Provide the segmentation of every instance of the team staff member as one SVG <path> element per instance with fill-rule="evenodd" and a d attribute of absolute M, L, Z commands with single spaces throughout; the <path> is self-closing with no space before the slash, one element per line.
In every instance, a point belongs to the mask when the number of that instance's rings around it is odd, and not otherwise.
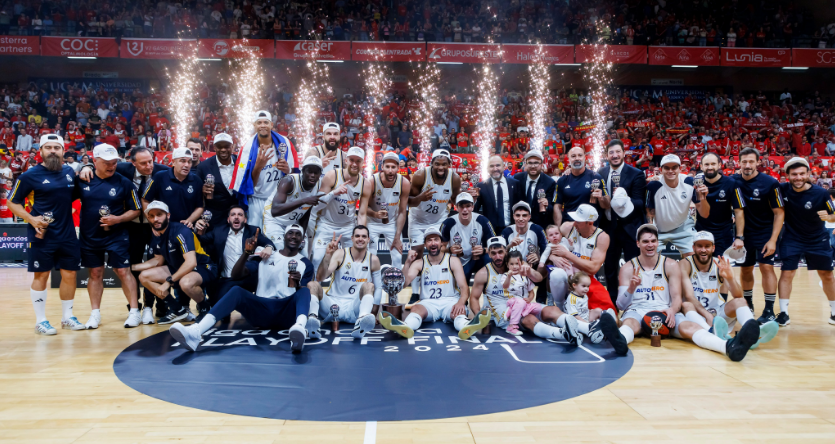
<path fill-rule="evenodd" d="M 611 197 L 611 208 L 603 211 L 603 217 L 599 218 L 599 226 L 608 234 L 610 243 L 606 253 L 604 268 L 608 292 L 613 304 L 616 302 L 617 296 L 619 261 L 622 257 L 626 261 L 638 256 L 639 250 L 636 243 L 635 234 L 639 226 L 646 222 L 645 213 L 646 177 L 642 171 L 624 162 L 624 145 L 620 140 L 613 140 L 607 144 L 606 151 L 609 164 L 598 171 L 599 175 L 605 179 L 606 190 Z"/>
<path fill-rule="evenodd" d="M 781 313 L 775 319 L 780 326 L 790 325 L 788 307 L 792 289 L 792 282 L 797 270 L 800 256 L 805 255 L 808 270 L 817 270 L 824 291 L 829 301 L 831 315 L 829 323 L 835 325 L 835 279 L 833 275 L 833 251 L 829 241 L 829 233 L 823 222 L 835 222 L 835 203 L 831 200 L 828 192 L 818 185 L 810 184 L 808 180 L 810 169 L 808 162 L 802 157 L 795 157 L 787 161 L 784 167 L 790 182 L 779 184 L 785 207 L 785 231 L 779 247 L 779 252 L 782 265 L 778 286 Z"/>
<path fill-rule="evenodd" d="M 596 198 L 596 206 L 602 209 L 610 209 L 609 196 L 605 180 L 600 175 L 585 167 L 585 152 L 583 147 L 574 147 L 569 150 L 568 157 L 571 170 L 570 174 L 564 175 L 557 180 L 553 202 L 554 223 L 559 226 L 564 221 L 572 221 L 568 212 L 573 212 L 582 204 L 591 204 L 591 198 Z M 592 189 L 594 180 L 598 181 L 599 187 L 596 191 Z"/>
<path fill-rule="evenodd" d="M 697 212 L 696 230 L 710 232 L 716 240 L 714 251 L 719 255 L 724 254 L 725 250 L 732 246 L 736 249 L 743 248 L 744 219 L 744 201 L 735 180 L 721 175 L 722 161 L 716 153 L 710 152 L 702 156 L 701 167 L 708 192 L 706 201 L 710 202 L 710 212 L 706 218 Z"/>
<path fill-rule="evenodd" d="M 461 193 L 457 196 L 456 203 L 458 213 L 443 221 L 440 229 L 445 251 L 457 256 L 462 263 L 465 276 L 468 283 L 473 273 L 481 269 L 490 259 L 485 253 L 488 239 L 496 235 L 488 219 L 484 216 L 473 212 L 474 204 L 472 196 L 467 193 Z M 474 260 L 474 256 L 479 256 L 478 260 Z"/>
<path fill-rule="evenodd" d="M 290 347 L 293 352 L 301 352 L 308 331 L 318 330 L 319 322 L 307 316 L 310 312 L 311 302 L 310 292 L 306 285 L 315 279 L 311 262 L 300 254 L 301 245 L 304 238 L 303 228 L 298 225 L 292 225 L 286 229 L 284 247 L 259 264 L 259 276 L 256 294 L 239 287 L 234 288 L 220 299 L 201 321 L 185 328 L 181 323 L 175 323 L 169 330 L 173 338 L 190 351 L 195 351 L 201 340 L 201 336 L 214 326 L 217 320 L 230 316 L 233 311 L 237 311 L 252 324 L 275 330 L 289 330 Z M 249 270 L 245 264 L 251 255 L 256 253 L 257 236 L 246 240 L 246 245 L 233 269 L 232 278 L 237 280 L 244 279 Z M 288 285 L 288 278 L 292 278 L 295 287 Z M 295 271 L 287 271 L 294 262 Z"/>
<path fill-rule="evenodd" d="M 88 321 L 85 325 L 87 329 L 97 329 L 101 321 L 100 306 L 103 293 L 103 279 L 106 251 L 108 267 L 112 268 L 120 279 L 123 292 L 129 303 L 129 314 L 124 326 L 128 328 L 138 326 L 141 321 L 137 298 L 137 284 L 130 272 L 129 245 L 131 241 L 125 225 L 138 216 L 141 210 L 140 201 L 132 182 L 123 176 L 116 173 L 116 167 L 119 160 L 119 154 L 116 148 L 108 144 L 99 144 L 93 151 L 96 167 L 94 176 L 88 183 L 76 178 L 75 185 L 81 201 L 80 228 L 81 265 L 89 270 L 89 278 L 87 288 L 93 310 Z M 149 309 L 146 313 L 153 323 L 153 317 Z"/>
<path fill-rule="evenodd" d="M 499 156 L 493 156 L 489 158 L 488 170 L 490 175 L 489 179 L 478 184 L 474 212 L 487 216 L 496 233 L 502 233 L 505 227 L 514 224 L 511 209 L 514 204 L 522 199 L 522 185 L 516 180 L 510 177 L 505 177 L 503 173 L 505 168 L 503 159 Z"/>
<path fill-rule="evenodd" d="M 373 180 L 366 181 L 363 188 L 363 193 L 358 216 L 358 224 L 368 226 L 370 233 L 370 250 L 376 254 L 379 237 L 383 236 L 387 247 L 391 253 L 391 265 L 397 268 L 402 268 L 402 232 L 407 217 L 408 207 L 408 201 L 411 185 L 409 180 L 398 173 L 400 160 L 397 154 L 390 152 L 383 155 L 382 171 L 373 175 Z M 388 219 L 388 224 L 383 224 L 383 218 Z"/>
<path fill-rule="evenodd" d="M 204 295 L 204 289 L 213 284 L 217 276 L 217 268 L 203 249 L 195 233 L 180 223 L 171 221 L 168 207 L 164 202 L 155 201 L 148 204 L 145 211 L 154 231 L 154 236 L 151 247 L 153 258 L 143 263 L 132 266 L 134 270 L 141 271 L 140 281 L 168 306 L 168 314 L 159 320 L 159 324 L 168 324 L 188 317 L 192 313 L 170 294 L 170 288 L 177 287 L 183 293 L 195 301 L 201 316 L 210 310 L 209 304 Z"/>
<path fill-rule="evenodd" d="M 62 329 L 84 330 L 85 326 L 73 315 L 73 303 L 76 287 L 76 274 L 81 262 L 79 242 L 75 232 L 72 215 L 72 203 L 77 196 L 74 184 L 74 170 L 63 163 L 64 142 L 62 137 L 54 134 L 42 135 L 39 144 L 43 163 L 30 168 L 18 178 L 8 203 L 9 210 L 29 224 L 27 234 L 29 247 L 28 258 L 28 271 L 34 273 L 30 294 L 36 316 L 35 333 L 50 335 L 58 334 L 46 318 L 47 284 L 51 270 L 55 268 L 61 270 L 61 283 L 59 293 L 62 304 Z M 28 196 L 32 204 L 31 212 L 27 212 L 24 206 Z M 47 222 L 43 216 L 50 212 L 53 222 Z"/>
<path fill-rule="evenodd" d="M 164 202 L 171 211 L 170 216 L 173 220 L 190 228 L 203 214 L 203 198 L 202 193 L 203 183 L 195 173 L 191 172 L 192 160 L 192 152 L 186 148 L 176 148 L 172 155 L 172 168 L 167 171 L 156 173 L 142 196 L 142 203 L 147 212 L 147 207 L 150 202 L 157 201 Z"/>
<path fill-rule="evenodd" d="M 741 271 L 740 275 L 743 294 L 749 307 L 753 311 L 754 266 L 758 263 L 762 281 L 762 285 L 765 298 L 765 305 L 762 315 L 758 320 L 761 324 L 776 319 L 773 309 L 777 291 L 777 279 L 774 269 L 774 255 L 777 250 L 777 242 L 782 228 L 785 215 L 781 191 L 776 180 L 770 176 L 758 173 L 759 153 L 755 148 L 747 148 L 740 151 L 739 158 L 741 173 L 733 176 L 745 202 L 744 213 L 745 222 L 743 243 L 746 251 L 745 260 L 739 264 Z"/>
<path fill-rule="evenodd" d="M 546 174 L 542 174 L 542 166 L 544 157 L 541 151 L 537 149 L 532 149 L 524 155 L 525 168 L 526 172 L 519 172 L 512 177 L 522 185 L 523 195 L 523 200 L 528 203 L 531 208 L 531 222 L 545 228 L 552 223 L 553 211 L 553 206 L 550 199 L 555 193 L 556 183 L 551 177 Z"/>
<path fill-rule="evenodd" d="M 310 214 L 310 210 L 319 204 L 319 200 L 324 194 L 319 191 L 322 175 L 322 161 L 318 157 L 310 156 L 303 161 L 300 173 L 293 173 L 282 179 L 271 202 L 265 206 L 263 228 L 264 234 L 271 240 L 279 246 L 283 244 L 283 235 L 286 228 L 293 224 L 298 224 L 311 232 L 309 224 L 315 222 Z M 308 255 L 304 248 L 302 254 Z"/>
<path fill-rule="evenodd" d="M 234 191 L 230 190 L 234 168 L 237 158 L 232 152 L 233 139 L 229 134 L 222 133 L 215 135 L 213 141 L 215 156 L 200 163 L 196 168 L 196 173 L 202 184 L 202 191 L 204 198 L 204 209 L 211 212 L 210 227 L 214 228 L 221 224 L 225 221 L 232 206 L 237 205 L 238 201 Z M 211 174 L 215 184 L 206 184 L 206 177 Z"/>

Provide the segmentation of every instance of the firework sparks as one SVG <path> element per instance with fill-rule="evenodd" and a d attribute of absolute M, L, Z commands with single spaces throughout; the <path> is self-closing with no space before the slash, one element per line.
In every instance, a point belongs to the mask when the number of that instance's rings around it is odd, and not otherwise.
<path fill-rule="evenodd" d="M 600 37 L 593 46 L 593 56 L 591 61 L 583 64 L 583 72 L 586 82 L 589 86 L 589 95 L 591 102 L 591 120 L 588 124 L 594 126 L 589 130 L 593 143 L 593 166 L 595 170 L 600 169 L 604 143 L 607 136 L 607 120 L 606 111 L 607 91 L 612 82 L 612 63 L 605 60 L 609 45 Z M 602 35 L 603 22 L 598 21 L 596 25 L 598 32 L 598 36 Z"/>
<path fill-rule="evenodd" d="M 383 64 L 379 62 L 370 62 L 365 65 L 363 72 L 363 76 L 365 80 L 365 87 L 367 94 L 366 106 L 365 115 L 373 114 L 375 107 L 381 108 L 387 92 L 390 88 L 391 82 Z M 366 127 L 367 136 L 366 141 L 365 177 L 369 177 L 373 174 L 374 162 L 374 142 L 377 137 L 377 132 L 373 122 L 369 123 Z M 384 120 L 388 116 L 383 116 Z"/>
<path fill-rule="evenodd" d="M 531 89 L 530 93 L 533 98 L 530 130 L 531 138 L 531 148 L 539 149 L 544 151 L 544 144 L 546 136 L 546 120 L 548 113 L 548 101 L 549 99 L 548 88 L 550 84 L 550 76 L 547 63 L 546 64 L 542 46 L 538 44 L 534 64 L 530 65 L 529 68 L 531 79 Z"/>
<path fill-rule="evenodd" d="M 255 50 L 242 57 L 230 60 L 232 92 L 232 101 L 234 113 L 234 119 L 239 143 L 243 143 L 245 139 L 255 133 L 251 118 L 261 107 L 264 88 L 264 81 L 259 59 Z"/>
<path fill-rule="evenodd" d="M 319 98 L 322 94 L 331 95 L 332 89 L 329 83 L 329 71 L 327 64 L 317 63 L 313 61 L 307 61 L 307 67 L 310 74 L 302 79 L 296 97 L 297 101 L 295 130 L 301 153 L 306 153 L 313 145 L 316 139 L 316 124 L 319 108 L 318 109 Z"/>
<path fill-rule="evenodd" d="M 431 140 L 430 136 L 434 130 L 434 116 L 439 104 L 438 86 L 440 79 L 440 71 L 435 63 L 426 63 L 417 67 L 420 72 L 416 86 L 409 84 L 411 90 L 415 91 L 420 100 L 420 105 L 414 117 L 417 123 L 415 126 L 419 133 L 421 138 L 421 152 L 425 155 L 417 157 L 421 160 L 419 167 L 425 167 L 425 160 L 426 156 L 431 150 Z"/>
<path fill-rule="evenodd" d="M 496 134 L 497 122 L 496 111 L 497 113 L 498 81 L 497 77 L 489 64 L 484 64 L 481 69 L 481 79 L 478 84 L 478 95 L 477 104 L 478 116 L 476 145 L 478 146 L 480 163 L 480 180 L 485 180 L 489 175 L 488 165 L 490 156 L 490 151 Z"/>
<path fill-rule="evenodd" d="M 187 141 L 191 136 L 191 130 L 195 120 L 196 90 L 198 85 L 196 80 L 202 78 L 202 69 L 197 54 L 197 45 L 193 45 L 193 53 L 189 56 L 181 57 L 179 69 L 173 76 L 169 73 L 171 100 L 174 124 L 176 129 L 176 143 L 178 147 L 185 147 Z"/>

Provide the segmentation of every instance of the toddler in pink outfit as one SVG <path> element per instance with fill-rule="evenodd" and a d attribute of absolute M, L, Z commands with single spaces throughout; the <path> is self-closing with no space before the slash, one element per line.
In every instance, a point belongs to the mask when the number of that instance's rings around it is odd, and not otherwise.
<path fill-rule="evenodd" d="M 534 284 L 528 276 L 529 269 L 523 258 L 521 252 L 515 250 L 510 252 L 508 262 L 508 271 L 504 276 L 503 288 L 507 291 L 508 298 L 507 303 L 507 308 L 505 315 L 509 323 L 506 330 L 510 334 L 518 336 L 523 334 L 519 329 L 519 324 L 522 318 L 530 314 L 538 315 L 544 306 L 534 301 L 535 294 L 534 289 Z"/>

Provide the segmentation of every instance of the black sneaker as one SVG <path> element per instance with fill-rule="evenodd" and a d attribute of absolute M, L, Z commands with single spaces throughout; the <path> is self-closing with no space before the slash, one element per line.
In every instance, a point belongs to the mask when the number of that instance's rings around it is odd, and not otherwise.
<path fill-rule="evenodd" d="M 776 316 L 772 309 L 765 308 L 762 313 L 762 314 L 757 320 L 757 322 L 761 325 L 767 323 L 767 322 L 776 320 Z"/>
<path fill-rule="evenodd" d="M 776 318 L 775 320 L 778 324 L 781 327 L 785 327 L 789 325 L 791 321 L 790 320 L 789 315 L 785 312 L 781 312 Z"/>
<path fill-rule="evenodd" d="M 831 317 L 829 319 L 829 324 L 835 325 L 835 315 L 831 315 Z"/>
<path fill-rule="evenodd" d="M 599 320 L 600 328 L 604 335 L 606 340 L 612 345 L 616 353 L 620 356 L 626 356 L 628 353 L 628 345 L 626 339 L 619 330 L 617 325 L 617 321 L 610 315 L 604 312 Z"/>
<path fill-rule="evenodd" d="M 412 306 L 417 303 L 420 299 L 420 295 L 418 294 L 412 293 L 412 294 L 408 303 L 406 304 L 405 309 L 407 310 L 411 310 Z"/>
<path fill-rule="evenodd" d="M 589 323 L 589 331 L 588 338 L 593 344 L 597 344 L 601 342 L 605 339 L 605 336 L 601 329 L 600 324 L 600 319 L 599 319 Z"/>
<path fill-rule="evenodd" d="M 163 317 L 159 318 L 158 323 L 159 325 L 163 325 L 168 324 L 179 321 L 186 318 L 188 316 L 189 312 L 187 308 L 181 306 L 178 310 L 170 310 L 168 314 Z"/>
<path fill-rule="evenodd" d="M 759 324 L 753 319 L 746 322 L 738 332 L 734 338 L 727 341 L 726 346 L 726 354 L 731 361 L 738 362 L 742 360 L 750 349 L 759 339 L 759 333 L 760 331 Z"/>
<path fill-rule="evenodd" d="M 158 299 L 155 303 L 156 307 L 155 314 L 156 317 L 160 319 L 164 318 L 168 313 L 168 311 L 167 307 L 165 303 L 159 300 Z"/>

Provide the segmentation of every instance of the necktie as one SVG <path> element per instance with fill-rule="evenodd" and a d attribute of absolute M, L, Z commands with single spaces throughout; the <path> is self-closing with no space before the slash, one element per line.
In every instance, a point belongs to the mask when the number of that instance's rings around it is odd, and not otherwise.
<path fill-rule="evenodd" d="M 497 181 L 496 198 L 496 206 L 497 214 L 501 214 L 501 220 L 502 224 L 506 223 L 505 211 L 503 203 L 504 198 L 503 194 L 503 190 L 501 185 L 501 181 Z"/>
<path fill-rule="evenodd" d="M 141 202 L 141 198 L 144 191 L 147 179 L 147 176 L 143 175 L 142 174 L 141 179 L 138 191 L 140 199 L 140 203 Z M 140 217 L 139 222 L 142 223 L 144 222 L 144 216 L 143 211 L 140 211 Z"/>
<path fill-rule="evenodd" d="M 530 180 L 527 192 L 529 202 L 533 202 L 534 195 L 533 191 L 535 186 L 535 182 Z"/>

